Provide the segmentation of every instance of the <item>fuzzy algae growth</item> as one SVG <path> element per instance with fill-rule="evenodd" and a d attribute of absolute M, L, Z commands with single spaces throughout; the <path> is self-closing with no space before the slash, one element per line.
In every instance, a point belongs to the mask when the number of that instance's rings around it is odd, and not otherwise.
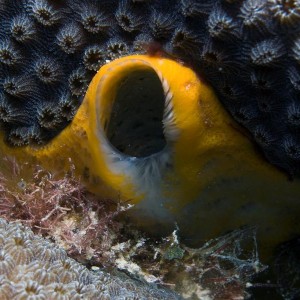
<path fill-rule="evenodd" d="M 102 197 L 125 201 L 136 205 L 129 211 L 130 217 L 139 225 L 156 234 L 162 234 L 173 229 L 176 222 L 182 236 L 192 244 L 197 244 L 243 225 L 258 225 L 258 239 L 267 253 L 278 243 L 291 238 L 300 233 L 300 225 L 297 220 L 300 210 L 299 200 L 300 190 L 299 178 L 289 181 L 286 175 L 267 163 L 238 125 L 221 105 L 211 88 L 189 68 L 177 62 L 165 58 L 135 55 L 115 60 L 102 67 L 92 80 L 84 99 L 71 124 L 45 146 L 39 147 L 10 148 L 2 144 L 3 152 L 12 154 L 26 161 L 35 161 L 56 172 L 65 172 L 71 158 L 79 176 L 85 181 L 89 189 Z"/>

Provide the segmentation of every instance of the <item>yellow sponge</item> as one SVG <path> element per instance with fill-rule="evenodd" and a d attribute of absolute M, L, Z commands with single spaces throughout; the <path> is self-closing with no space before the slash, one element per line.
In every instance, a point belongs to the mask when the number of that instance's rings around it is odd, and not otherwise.
<path fill-rule="evenodd" d="M 92 80 L 82 104 L 72 122 L 68 127 L 44 147 L 16 149 L 1 145 L 5 153 L 11 153 L 25 160 L 36 161 L 53 170 L 64 172 L 68 166 L 70 158 L 76 167 L 76 172 L 85 182 L 90 190 L 102 196 L 135 204 L 129 213 L 133 220 L 153 233 L 160 234 L 172 229 L 176 223 L 184 237 L 197 244 L 243 225 L 258 225 L 258 237 L 267 251 L 279 242 L 290 238 L 300 233 L 300 223 L 298 219 L 300 211 L 300 180 L 289 181 L 286 175 L 267 163 L 262 156 L 258 153 L 245 132 L 224 109 L 209 86 L 196 75 L 194 71 L 178 62 L 166 58 L 136 55 L 115 60 L 102 67 Z"/>

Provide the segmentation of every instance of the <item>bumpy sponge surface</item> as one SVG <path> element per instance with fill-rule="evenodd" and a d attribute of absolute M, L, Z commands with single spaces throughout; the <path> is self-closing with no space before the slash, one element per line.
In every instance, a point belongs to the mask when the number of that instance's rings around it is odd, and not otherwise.
<path fill-rule="evenodd" d="M 8 143 L 15 146 L 41 144 L 46 143 L 63 129 L 72 119 L 81 101 L 89 82 L 97 70 L 109 60 L 134 53 L 144 53 L 146 49 L 157 49 L 191 66 L 214 87 L 221 101 L 234 118 L 248 130 L 269 161 L 293 175 L 300 175 L 300 0 L 294 0 L 154 0 L 150 1 L 132 0 L 92 0 L 78 1 L 26 0 L 18 1 L 0 0 L 0 121 Z"/>

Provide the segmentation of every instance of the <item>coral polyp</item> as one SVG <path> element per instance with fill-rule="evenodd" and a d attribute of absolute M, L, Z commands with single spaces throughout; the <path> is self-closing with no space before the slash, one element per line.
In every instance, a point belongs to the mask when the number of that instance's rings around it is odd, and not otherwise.
<path fill-rule="evenodd" d="M 4 78 L 3 83 L 2 82 L 3 89 L 8 95 L 13 96 L 19 98 L 23 98 L 30 95 L 34 89 L 34 81 L 29 77 L 21 76 L 23 77 L 12 77 Z"/>
<path fill-rule="evenodd" d="M 178 17 L 172 14 L 158 13 L 154 10 L 151 16 L 149 26 L 152 34 L 155 38 L 159 39 L 168 38 L 168 37 L 174 30 L 176 26 L 177 21 L 176 23 Z"/>
<path fill-rule="evenodd" d="M 16 264 L 15 263 L 11 255 L 9 255 L 6 251 L 2 250 L 0 253 L 0 271 L 1 275 L 5 274 L 6 276 L 10 274 L 13 270 L 14 269 Z"/>
<path fill-rule="evenodd" d="M 263 32 L 266 28 L 267 22 L 266 17 L 267 19 L 267 13 L 265 10 L 265 1 L 263 0 L 251 0 L 247 1 L 244 1 L 241 7 L 241 9 L 240 16 L 244 25 L 250 29 L 255 30 L 259 32 Z"/>
<path fill-rule="evenodd" d="M 59 112 L 56 106 L 55 107 L 52 103 L 50 104 L 46 104 L 45 102 L 45 104 L 40 107 L 39 106 L 37 119 L 40 126 L 49 130 L 54 130 L 59 127 L 61 120 L 59 117 Z"/>
<path fill-rule="evenodd" d="M 297 26 L 297 24 L 300 20 L 300 1 L 298 0 L 268 0 L 270 7 L 271 11 L 274 13 L 274 17 L 280 21 L 280 23 L 290 25 Z"/>
<path fill-rule="evenodd" d="M 117 38 L 113 38 L 108 41 L 107 48 L 107 52 L 106 56 L 111 60 L 121 57 L 128 52 L 128 47 L 126 43 L 122 42 L 123 41 Z M 103 57 L 102 59 L 102 64 L 103 62 Z M 96 68 L 97 70 L 100 68 Z M 103 53 L 102 56 L 104 56 Z M 101 60 L 101 57 L 100 58 Z"/>
<path fill-rule="evenodd" d="M 202 42 L 199 36 L 198 35 L 187 28 L 183 27 L 179 28 L 177 28 L 174 33 L 171 40 L 171 47 L 172 45 L 171 51 L 177 52 L 177 51 L 185 53 L 191 55 L 193 55 L 196 50 Z"/>
<path fill-rule="evenodd" d="M 256 128 L 254 133 L 255 137 L 259 144 L 263 145 L 264 147 L 269 148 L 275 143 L 275 141 L 274 137 L 272 137 L 271 133 L 265 128 L 261 126 L 260 126 Z"/>
<path fill-rule="evenodd" d="M 300 162 L 300 155 L 299 142 L 292 138 L 288 137 L 287 136 L 284 142 L 284 147 L 285 151 L 290 158 L 296 160 Z"/>
<path fill-rule="evenodd" d="M 8 135 L 7 140 L 8 144 L 12 146 L 23 146 L 28 144 L 29 142 L 29 128 L 27 127 L 19 127 L 11 129 Z"/>
<path fill-rule="evenodd" d="M 21 56 L 19 51 L 17 50 L 16 49 L 11 42 L 5 41 L 0 41 L 0 61 L 1 63 L 9 66 L 13 66 L 20 61 Z"/>
<path fill-rule="evenodd" d="M 35 27 L 32 21 L 28 16 L 24 15 L 20 15 L 12 19 L 11 27 L 10 28 L 11 34 L 14 39 L 19 42 L 25 42 L 29 41 L 33 39 L 36 32 Z"/>
<path fill-rule="evenodd" d="M 5 95 L 0 95 L 0 121 L 4 123 L 11 124 L 15 124 L 15 125 L 19 123 L 20 125 L 26 123 L 26 119 L 28 121 L 27 115 L 21 110 L 17 108 L 9 101 Z"/>
<path fill-rule="evenodd" d="M 47 26 L 51 26 L 55 24 L 59 21 L 60 17 L 60 12 L 55 9 L 54 8 L 51 4 L 49 4 L 47 0 L 30 0 L 28 4 L 28 8 L 30 15 L 31 13 L 36 20 L 36 21 L 42 25 Z"/>
<path fill-rule="evenodd" d="M 42 292 L 42 288 L 41 287 L 37 282 L 31 281 L 25 282 L 27 281 L 20 283 L 15 286 L 16 294 L 15 292 L 15 297 L 19 298 L 20 299 L 33 298 L 39 300 L 45 299 L 46 295 L 45 292 Z"/>
<path fill-rule="evenodd" d="M 213 10 L 208 19 L 207 24 L 209 34 L 214 38 L 225 39 L 225 40 L 230 39 L 230 36 L 233 35 L 238 36 L 239 32 L 238 28 L 238 24 L 235 23 L 232 18 L 225 13 L 225 12 L 218 8 L 218 9 Z"/>
<path fill-rule="evenodd" d="M 279 83 L 279 79 L 274 76 L 273 75 L 271 71 L 263 70 L 259 69 L 257 70 L 253 70 L 253 71 L 250 75 L 252 85 L 259 91 L 270 91 L 275 88 Z"/>
<path fill-rule="evenodd" d="M 79 22 L 83 25 L 84 29 L 93 34 L 99 34 L 97 33 L 107 34 L 105 33 L 109 30 L 110 22 L 108 16 L 100 10 L 99 10 L 97 6 L 92 4 L 85 4 L 87 5 L 82 5 L 78 7 L 78 11 L 75 11 L 75 13 L 79 14 Z"/>
<path fill-rule="evenodd" d="M 86 49 L 84 53 L 83 59 L 83 63 L 86 68 L 87 69 L 91 71 L 97 71 L 100 67 L 102 65 L 105 63 L 105 53 L 100 46 L 95 45 L 87 48 Z M 108 51 L 113 51 L 113 49 L 112 49 Z M 113 48 L 113 45 L 110 46 Z"/>
<path fill-rule="evenodd" d="M 84 70 L 83 68 L 80 68 L 71 73 L 71 74 L 68 81 L 69 83 L 69 88 L 72 95 L 79 96 L 83 96 L 88 84 L 87 79 L 87 75 Z M 98 60 L 96 58 L 96 62 L 92 62 L 98 64 Z M 92 68 L 92 65 L 88 64 L 91 68 Z"/>
<path fill-rule="evenodd" d="M 255 65 L 260 66 L 270 66 L 280 62 L 280 58 L 285 54 L 285 51 L 281 43 L 275 40 L 265 40 L 261 42 L 260 42 L 254 46 L 251 50 L 250 57 L 251 62 Z"/>
<path fill-rule="evenodd" d="M 84 35 L 82 33 L 80 27 L 76 24 L 71 24 L 73 23 L 69 24 L 68 24 L 60 30 L 56 38 L 57 38 L 57 43 L 64 52 L 68 54 L 72 54 L 79 50 L 82 44 L 84 39 Z"/>
<path fill-rule="evenodd" d="M 143 20 L 141 15 L 134 11 L 132 7 L 130 7 L 130 5 L 129 1 L 120 1 L 119 5 L 115 13 L 115 17 L 120 27 L 126 32 L 133 33 L 131 32 L 139 31 L 140 28 L 143 24 Z"/>
<path fill-rule="evenodd" d="M 63 119 L 64 120 L 71 121 L 73 118 L 76 112 L 76 103 L 77 101 L 69 94 L 62 94 L 60 97 L 58 107 L 58 113 Z"/>
<path fill-rule="evenodd" d="M 34 68 L 35 74 L 39 80 L 46 84 L 52 84 L 59 80 L 59 78 L 61 74 L 61 70 L 59 65 L 54 59 L 46 57 L 38 59 L 35 63 Z"/>

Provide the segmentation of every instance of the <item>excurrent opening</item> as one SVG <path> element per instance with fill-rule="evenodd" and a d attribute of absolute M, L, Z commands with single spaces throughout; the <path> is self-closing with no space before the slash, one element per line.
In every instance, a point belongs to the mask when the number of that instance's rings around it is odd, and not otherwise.
<path fill-rule="evenodd" d="M 142 70 L 137 70 L 127 75 L 119 86 L 113 106 L 106 132 L 107 137 L 111 144 L 122 153 L 134 157 L 146 157 L 159 152 L 166 146 L 166 141 L 163 130 L 163 117 L 164 113 L 165 97 L 161 81 L 153 69 L 149 68 Z"/>

